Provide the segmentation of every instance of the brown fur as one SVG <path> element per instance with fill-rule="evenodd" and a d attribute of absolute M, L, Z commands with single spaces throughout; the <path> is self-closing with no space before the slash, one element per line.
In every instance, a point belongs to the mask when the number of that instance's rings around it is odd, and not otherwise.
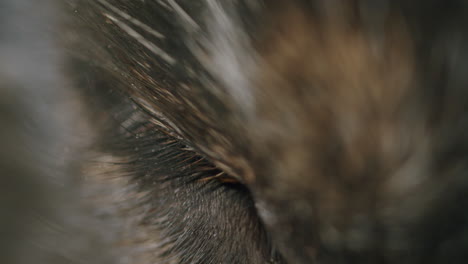
<path fill-rule="evenodd" d="M 391 186 L 392 177 L 425 142 L 424 125 L 424 113 L 417 107 L 414 99 L 418 76 L 414 63 L 413 42 L 405 27 L 405 22 L 398 13 L 390 14 L 386 19 L 385 27 L 379 37 L 368 33 L 359 23 L 352 9 L 341 10 L 339 17 L 332 13 L 333 19 L 323 19 L 307 16 L 303 10 L 293 6 L 284 6 L 272 16 L 273 24 L 258 44 L 260 63 L 256 81 L 255 95 L 257 108 L 249 127 L 251 140 L 254 144 L 253 161 L 256 178 L 252 183 L 258 199 L 264 199 L 271 204 L 280 204 L 284 201 L 290 201 L 289 215 L 265 220 L 268 225 L 276 229 L 282 224 L 293 222 L 299 225 L 308 218 L 317 229 L 323 229 L 316 239 L 337 246 L 353 227 L 352 221 L 365 221 L 370 229 L 374 221 L 382 221 L 379 215 L 398 192 Z M 373 247 L 374 239 L 363 234 L 362 241 L 353 241 L 351 247 L 364 248 Z M 317 251 L 316 244 L 301 244 L 301 239 L 296 237 L 297 247 L 310 249 L 303 253 L 313 259 Z M 331 228 L 339 235 L 332 235 L 323 230 Z M 290 250 L 285 250 L 287 256 L 297 255 Z M 392 196 L 386 195 L 388 189 L 392 189 Z M 418 122 L 409 116 L 418 116 Z M 302 257 L 290 257 L 298 261 Z"/>

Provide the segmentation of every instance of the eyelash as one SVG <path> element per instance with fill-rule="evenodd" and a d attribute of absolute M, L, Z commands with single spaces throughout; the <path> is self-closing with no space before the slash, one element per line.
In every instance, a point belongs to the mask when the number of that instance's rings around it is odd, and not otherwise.
<path fill-rule="evenodd" d="M 150 179 L 155 180 L 168 181 L 177 179 L 181 177 L 190 178 L 187 182 L 194 181 L 207 182 L 215 180 L 226 184 L 240 184 L 235 178 L 230 176 L 215 166 L 204 157 L 200 155 L 182 139 L 157 124 L 161 124 L 160 120 L 155 122 L 154 118 L 142 110 L 129 100 L 125 100 L 131 107 L 126 106 L 128 112 L 118 117 L 114 114 L 115 124 L 119 126 L 116 135 L 120 144 L 115 139 L 110 145 L 118 146 L 116 150 L 123 155 L 128 157 L 127 166 L 139 169 L 133 173 L 142 173 L 143 170 L 147 174 L 151 174 Z M 156 175 L 165 175 L 163 176 L 154 176 Z"/>

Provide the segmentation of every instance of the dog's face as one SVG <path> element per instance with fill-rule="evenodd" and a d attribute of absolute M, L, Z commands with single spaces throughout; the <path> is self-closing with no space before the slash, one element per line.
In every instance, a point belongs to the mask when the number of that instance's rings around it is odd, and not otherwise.
<path fill-rule="evenodd" d="M 68 83 L 64 87 L 78 104 L 49 104 L 39 114 L 46 125 L 72 126 L 79 144 L 60 144 L 68 155 L 87 145 L 84 158 L 59 168 L 79 172 L 82 177 L 70 185 L 80 194 L 58 203 L 79 200 L 78 210 L 67 217 L 62 229 L 84 230 L 81 244 L 93 241 L 97 246 L 84 258 L 99 263 L 172 263 L 464 263 L 468 234 L 467 194 L 468 112 L 468 76 L 465 72 L 468 55 L 468 7 L 461 1 L 413 1 L 330 1 L 326 0 L 220 1 L 165 0 L 159 1 L 90 0 L 68 0 L 57 3 L 60 19 L 58 45 L 64 64 L 50 60 L 46 65 L 61 66 L 53 73 L 65 76 Z M 47 119 L 46 111 L 66 111 L 68 105 L 67 123 L 55 115 Z M 61 157 L 61 149 L 50 143 L 44 152 Z M 46 158 L 47 163 L 34 165 L 33 169 L 48 167 L 52 158 Z M 77 259 L 77 254 L 62 250 L 68 259 Z M 94 250 L 106 252 L 94 259 Z M 68 134 L 62 127 L 57 134 Z M 43 140 L 36 134 L 31 140 Z M 76 114 L 81 105 L 86 109 Z"/>

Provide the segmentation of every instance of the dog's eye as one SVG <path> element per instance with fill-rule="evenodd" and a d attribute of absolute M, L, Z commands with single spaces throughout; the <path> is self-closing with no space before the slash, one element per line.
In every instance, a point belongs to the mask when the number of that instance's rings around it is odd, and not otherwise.
<path fill-rule="evenodd" d="M 101 149 L 102 157 L 113 156 L 113 161 L 99 161 L 100 157 L 95 158 L 101 166 L 108 164 L 109 169 L 104 173 L 98 168 L 98 183 L 108 189 L 111 195 L 100 193 L 93 196 L 92 202 L 100 201 L 99 206 L 114 210 L 113 215 L 117 214 L 125 224 L 120 225 L 122 236 L 120 241 L 126 241 L 122 247 L 122 251 L 128 249 L 128 243 L 145 252 L 135 254 L 135 261 L 143 255 L 150 255 L 153 262 L 175 259 L 177 263 L 227 263 L 247 263 L 252 259 L 266 260 L 278 258 L 271 246 L 266 232 L 257 214 L 254 200 L 248 188 L 232 176 L 220 169 L 190 146 L 190 142 L 167 130 L 146 111 L 142 109 L 124 94 L 113 91 L 98 96 L 108 103 L 103 117 L 97 122 L 105 127 L 100 140 L 104 143 Z M 95 179 L 96 173 L 91 173 Z"/>

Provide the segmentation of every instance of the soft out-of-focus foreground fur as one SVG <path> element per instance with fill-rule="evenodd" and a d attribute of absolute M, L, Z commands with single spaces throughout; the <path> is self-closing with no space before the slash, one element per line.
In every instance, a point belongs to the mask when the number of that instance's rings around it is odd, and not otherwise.
<path fill-rule="evenodd" d="M 106 253 L 110 247 L 107 238 L 100 233 L 105 226 L 91 213 L 91 209 L 82 199 L 82 176 L 79 171 L 83 160 L 82 152 L 91 143 L 92 133 L 82 110 L 82 100 L 77 91 L 71 88 L 69 80 L 61 69 L 63 50 L 58 44 L 55 33 L 59 33 L 59 13 L 57 4 L 50 1 L 2 0 L 0 4 L 0 176 L 0 264 L 28 264 L 32 263 L 47 264 L 76 263 L 114 263 Z"/>
<path fill-rule="evenodd" d="M 465 263 L 468 256 L 468 8 L 466 1 L 312 0 L 92 0 L 32 1 L 4 0 L 0 7 L 0 85 L 1 146 L 0 155 L 2 227 L 0 263 L 130 263 L 134 264 L 239 263 L 339 264 L 358 263 Z"/>

